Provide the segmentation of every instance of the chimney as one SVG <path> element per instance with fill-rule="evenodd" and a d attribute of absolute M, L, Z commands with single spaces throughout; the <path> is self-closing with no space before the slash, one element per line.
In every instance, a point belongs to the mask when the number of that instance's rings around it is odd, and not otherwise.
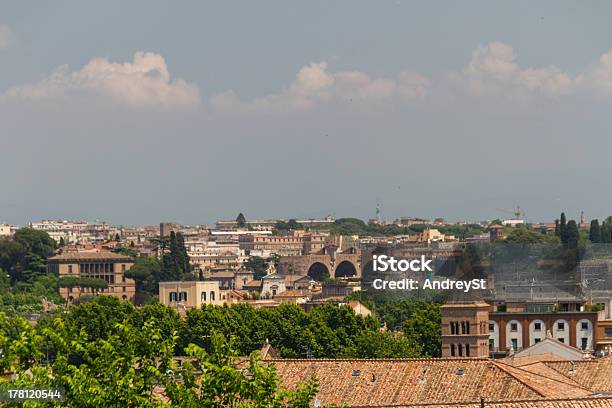
<path fill-rule="evenodd" d="M 480 408 L 485 408 L 485 398 L 483 397 L 481 397 L 480 402 Z"/>

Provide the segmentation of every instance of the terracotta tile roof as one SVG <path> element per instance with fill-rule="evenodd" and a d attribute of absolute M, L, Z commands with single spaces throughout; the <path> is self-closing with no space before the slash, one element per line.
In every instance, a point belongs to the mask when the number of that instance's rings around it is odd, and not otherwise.
<path fill-rule="evenodd" d="M 525 400 L 511 401 L 513 402 L 503 401 L 485 401 L 485 408 L 612 408 L 612 396 L 606 396 L 604 397 L 591 397 L 581 398 L 559 399 Z M 474 402 L 460 403 L 411 404 L 405 405 L 391 405 L 377 406 L 377 408 L 480 408 L 481 404 L 479 400 Z"/>
<path fill-rule="evenodd" d="M 421 359 L 307 360 L 272 360 L 285 386 L 292 387 L 315 376 L 319 382 L 319 390 L 317 397 L 323 404 L 345 404 L 352 406 L 378 406 L 420 403 L 478 401 L 482 395 L 490 400 L 514 400 L 543 398 L 554 380 L 546 380 L 534 387 L 526 385 L 517 373 L 512 373 L 488 359 Z M 536 377 L 528 372 L 521 377 Z"/>
<path fill-rule="evenodd" d="M 294 281 L 303 280 L 301 279 L 309 281 L 310 279 L 310 277 L 306 275 L 301 275 L 292 274 L 288 275 L 284 275 L 285 282 L 290 284 L 296 282 Z"/>
<path fill-rule="evenodd" d="M 292 298 L 307 297 L 310 295 L 308 290 L 288 290 L 286 291 L 280 292 L 280 293 L 274 296 L 274 298 Z"/>
<path fill-rule="evenodd" d="M 514 356 L 504 358 L 498 361 L 517 367 L 520 367 L 526 365 L 532 364 L 538 362 L 567 361 L 567 359 L 552 353 L 542 353 L 544 354 L 539 354 L 522 357 L 518 357 Z"/>
<path fill-rule="evenodd" d="M 544 362 L 534 362 L 534 363 L 526 365 L 521 366 L 520 368 L 544 377 L 552 379 L 561 383 L 565 383 L 573 387 L 585 388 L 583 386 L 572 379 L 567 377 L 550 367 Z"/>
<path fill-rule="evenodd" d="M 86 261 L 107 260 L 111 259 L 116 260 L 121 260 L 130 261 L 134 260 L 131 257 L 117 253 L 109 251 L 85 252 L 76 252 L 68 251 L 52 257 L 48 258 L 48 260 L 66 261 L 70 260 L 79 261 Z"/>
<path fill-rule="evenodd" d="M 549 378 L 546 374 L 550 375 L 551 373 L 540 369 L 540 373 L 530 371 L 523 368 L 514 367 L 503 363 L 496 362 L 495 364 L 541 395 L 548 398 L 572 398 L 589 396 L 593 393 L 585 388 L 580 386 L 573 381 L 568 381 L 568 379 L 561 375 L 553 375 Z"/>
<path fill-rule="evenodd" d="M 607 356 L 609 357 L 592 360 L 571 361 L 563 362 L 546 362 L 545 364 L 584 387 L 596 392 L 608 392 L 612 391 L 612 356 Z"/>

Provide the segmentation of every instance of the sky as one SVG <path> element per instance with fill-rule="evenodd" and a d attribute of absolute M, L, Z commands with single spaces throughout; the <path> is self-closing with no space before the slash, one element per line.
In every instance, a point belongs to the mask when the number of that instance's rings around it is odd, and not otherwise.
<path fill-rule="evenodd" d="M 401 216 L 442 217 L 452 221 L 493 219 L 511 216 L 496 209 L 522 206 L 529 221 L 551 221 L 564 211 L 571 217 L 603 218 L 612 214 L 612 159 L 612 3 L 605 1 L 467 1 L 292 1 L 224 2 L 109 1 L 95 3 L 72 1 L 5 3 L 0 10 L 0 221 L 21 225 L 40 219 L 98 219 L 121 225 L 155 224 L 165 220 L 200 225 L 245 214 L 247 218 L 374 217 L 377 203 L 388 220 Z"/>

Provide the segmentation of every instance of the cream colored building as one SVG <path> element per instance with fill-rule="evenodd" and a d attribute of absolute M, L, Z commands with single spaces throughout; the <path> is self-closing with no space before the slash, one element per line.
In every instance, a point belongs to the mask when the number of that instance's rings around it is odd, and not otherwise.
<path fill-rule="evenodd" d="M 225 301 L 222 296 L 222 292 L 219 287 L 219 282 L 215 281 L 175 281 L 171 282 L 159 282 L 159 299 L 162 304 L 180 309 L 201 308 L 202 305 L 223 305 Z"/>
<path fill-rule="evenodd" d="M 433 242 L 447 242 L 456 240 L 455 236 L 451 235 L 446 235 L 442 233 L 436 229 L 425 229 L 420 233 L 416 235 L 408 237 L 408 242 L 412 242 L 425 243 L 429 244 Z"/>
<path fill-rule="evenodd" d="M 0 224 L 0 237 L 7 237 L 11 235 L 11 226 L 8 224 Z"/>

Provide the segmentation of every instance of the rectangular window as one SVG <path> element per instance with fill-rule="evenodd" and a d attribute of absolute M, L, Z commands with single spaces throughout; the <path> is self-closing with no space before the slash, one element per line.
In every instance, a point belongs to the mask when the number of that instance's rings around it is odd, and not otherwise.
<path fill-rule="evenodd" d="M 581 339 L 581 350 L 586 350 L 588 345 L 588 338 L 584 337 L 582 338 Z"/>
<path fill-rule="evenodd" d="M 565 330 L 565 326 L 564 322 L 558 322 L 557 327 L 559 331 L 563 331 Z"/>
<path fill-rule="evenodd" d="M 539 322 L 535 322 L 534 325 L 534 330 L 537 331 L 541 331 L 541 323 Z"/>
<path fill-rule="evenodd" d="M 518 349 L 518 341 L 517 339 L 513 339 L 511 340 L 512 350 L 517 351 Z"/>
<path fill-rule="evenodd" d="M 68 273 L 71 274 L 73 273 L 73 265 L 68 265 Z"/>
<path fill-rule="evenodd" d="M 588 322 L 581 322 L 581 330 L 586 331 L 588 330 Z"/>
<path fill-rule="evenodd" d="M 490 351 L 494 350 L 494 339 L 489 339 L 489 349 Z"/>
<path fill-rule="evenodd" d="M 124 272 L 126 271 L 126 266 L 127 265 L 123 264 L 121 266 L 121 271 Z"/>
<path fill-rule="evenodd" d="M 489 323 L 489 332 L 493 332 L 496 330 L 494 329 L 495 327 L 494 323 Z"/>
<path fill-rule="evenodd" d="M 536 344 L 540 342 L 542 340 L 539 338 L 535 338 L 534 341 Z"/>
<path fill-rule="evenodd" d="M 517 323 L 511 323 L 511 330 L 512 332 L 516 332 L 518 331 L 518 327 Z"/>
<path fill-rule="evenodd" d="M 453 344 L 452 343 L 450 347 L 451 351 L 451 356 L 453 356 L 454 357 L 456 353 L 455 350 L 455 345 Z"/>
<path fill-rule="evenodd" d="M 562 343 L 564 343 L 564 338 L 558 338 L 558 341 Z"/>
<path fill-rule="evenodd" d="M 612 328 L 606 328 L 605 327 L 604 332 L 605 337 L 612 337 Z"/>

